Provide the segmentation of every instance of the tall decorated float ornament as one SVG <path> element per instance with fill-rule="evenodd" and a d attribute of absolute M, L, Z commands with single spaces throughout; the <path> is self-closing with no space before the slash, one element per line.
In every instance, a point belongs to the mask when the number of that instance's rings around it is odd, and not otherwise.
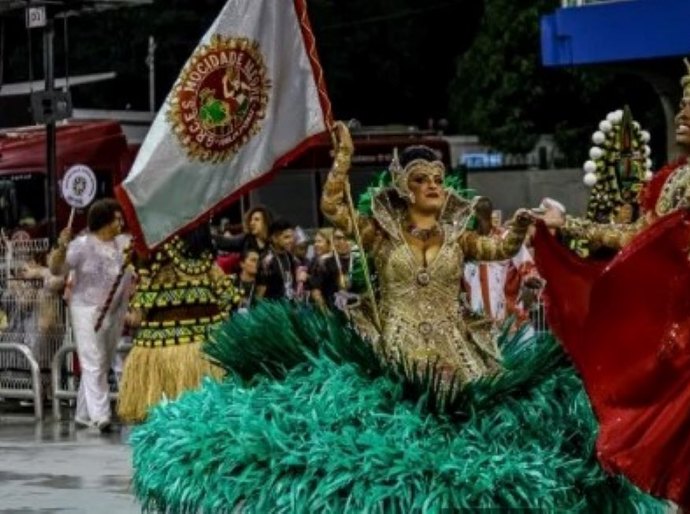
<path fill-rule="evenodd" d="M 588 201 L 585 221 L 604 224 L 615 223 L 629 225 L 637 221 L 641 213 L 640 198 L 644 187 L 652 178 L 652 168 L 651 151 L 649 144 L 651 137 L 649 132 L 642 129 L 639 123 L 633 119 L 629 106 L 610 112 L 599 124 L 597 129 L 592 135 L 593 146 L 589 149 L 589 158 L 583 165 L 583 183 L 591 189 Z M 611 252 L 599 248 L 597 244 L 587 238 L 570 237 L 565 236 L 568 246 L 581 257 L 611 257 Z"/>
<path fill-rule="evenodd" d="M 583 179 L 585 185 L 592 188 L 587 210 L 587 219 L 602 223 L 613 222 L 630 223 L 635 219 L 639 211 L 639 194 L 644 184 L 652 178 L 652 165 L 649 132 L 642 130 L 639 123 L 633 120 L 630 110 L 627 106 L 623 109 L 609 113 L 606 118 L 599 123 L 598 130 L 593 133 L 592 140 L 594 144 L 589 151 L 590 159 L 585 162 L 583 168 L 585 173 Z"/>
<path fill-rule="evenodd" d="M 116 192 L 135 235 L 140 250 L 156 248 L 174 234 L 199 224 L 210 213 L 231 203 L 306 149 L 313 140 L 332 126 L 332 116 L 312 33 L 306 12 L 306 0 L 280 1 L 230 0 L 226 4 L 185 65 L 155 120 L 127 178 Z"/>

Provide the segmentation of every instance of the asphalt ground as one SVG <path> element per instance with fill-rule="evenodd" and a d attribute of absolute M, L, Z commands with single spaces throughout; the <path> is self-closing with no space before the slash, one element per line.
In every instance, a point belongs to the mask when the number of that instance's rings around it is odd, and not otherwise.
<path fill-rule="evenodd" d="M 34 421 L 30 406 L 21 406 L 14 402 L 0 401 L 0 514 L 32 514 L 36 513 L 65 514 L 128 514 L 141 512 L 130 490 L 132 472 L 131 453 L 127 444 L 130 428 L 115 424 L 111 433 L 102 434 L 95 428 L 77 429 L 72 421 Z"/>

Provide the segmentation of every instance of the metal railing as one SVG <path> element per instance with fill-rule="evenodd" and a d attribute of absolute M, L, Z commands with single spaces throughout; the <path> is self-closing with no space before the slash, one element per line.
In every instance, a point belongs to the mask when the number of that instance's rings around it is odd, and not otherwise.
<path fill-rule="evenodd" d="M 38 363 L 30 349 L 25 345 L 17 343 L 0 342 L 0 360 L 5 368 L 0 371 L 0 397 L 23 399 L 33 401 L 35 418 L 39 420 L 43 419 L 43 390 L 41 376 L 41 370 Z M 29 375 L 24 371 L 29 370 Z"/>
<path fill-rule="evenodd" d="M 72 343 L 61 347 L 54 355 L 51 368 L 52 411 L 54 419 L 60 421 L 62 417 L 61 402 L 65 400 L 73 402 L 76 401 L 77 397 L 79 382 L 79 378 L 74 372 L 72 364 L 66 357 L 71 354 L 76 357 L 77 348 Z M 111 390 L 109 396 L 112 402 L 118 399 L 118 386 L 119 378 L 117 375 L 117 370 L 114 370 L 114 378 L 110 385 Z M 126 344 L 119 344 L 116 350 L 117 354 L 126 355 L 130 350 L 132 345 Z"/>
<path fill-rule="evenodd" d="M 36 418 L 42 419 L 44 395 L 50 391 L 50 368 L 53 355 L 69 336 L 63 300 L 58 294 L 49 291 L 48 286 L 53 283 L 49 281 L 47 270 L 36 263 L 36 256 L 47 251 L 49 247 L 48 239 L 39 239 L 23 241 L 5 240 L 0 241 L 0 397 L 32 401 Z"/>

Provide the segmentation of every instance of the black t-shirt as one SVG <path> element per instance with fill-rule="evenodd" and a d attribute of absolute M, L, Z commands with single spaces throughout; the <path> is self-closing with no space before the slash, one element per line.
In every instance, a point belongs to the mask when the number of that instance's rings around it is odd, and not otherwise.
<path fill-rule="evenodd" d="M 243 233 L 233 236 L 229 236 L 219 235 L 214 238 L 214 241 L 217 249 L 224 252 L 233 253 L 244 253 L 250 250 L 256 251 L 261 257 L 268 253 L 269 248 L 267 244 L 263 244 L 263 248 L 259 246 L 259 242 L 253 234 Z"/>
<path fill-rule="evenodd" d="M 297 263 L 295 259 L 290 253 L 284 252 L 280 253 L 270 250 L 262 260 L 257 280 L 257 286 L 266 286 L 264 298 L 268 299 L 293 298 L 296 284 L 295 280 Z"/>
<path fill-rule="evenodd" d="M 335 295 L 340 289 L 340 270 L 335 256 L 331 253 L 320 258 L 314 274 L 310 279 L 310 288 L 320 290 L 323 297 L 329 307 L 334 307 Z M 340 256 L 340 264 L 344 277 L 348 283 L 351 279 L 351 264 L 350 266 L 351 255 Z"/>
<path fill-rule="evenodd" d="M 239 274 L 235 274 L 230 277 L 234 287 L 237 289 L 241 297 L 240 301 L 236 308 L 248 308 L 253 306 L 255 298 L 256 281 L 248 282 L 242 281 Z"/>

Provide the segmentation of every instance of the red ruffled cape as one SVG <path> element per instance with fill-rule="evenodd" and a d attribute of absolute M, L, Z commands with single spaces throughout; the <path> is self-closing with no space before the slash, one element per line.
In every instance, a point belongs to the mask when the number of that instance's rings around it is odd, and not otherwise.
<path fill-rule="evenodd" d="M 688 257 L 690 246 L 690 212 L 680 210 L 659 220 L 641 233 L 609 263 L 597 263 L 580 259 L 565 248 L 542 225 L 538 228 L 535 244 L 536 263 L 540 273 L 546 280 L 547 319 L 581 374 L 600 425 L 597 447 L 599 460 L 606 470 L 623 474 L 639 487 L 655 495 L 667 498 L 685 507 L 690 507 L 690 264 Z"/>

